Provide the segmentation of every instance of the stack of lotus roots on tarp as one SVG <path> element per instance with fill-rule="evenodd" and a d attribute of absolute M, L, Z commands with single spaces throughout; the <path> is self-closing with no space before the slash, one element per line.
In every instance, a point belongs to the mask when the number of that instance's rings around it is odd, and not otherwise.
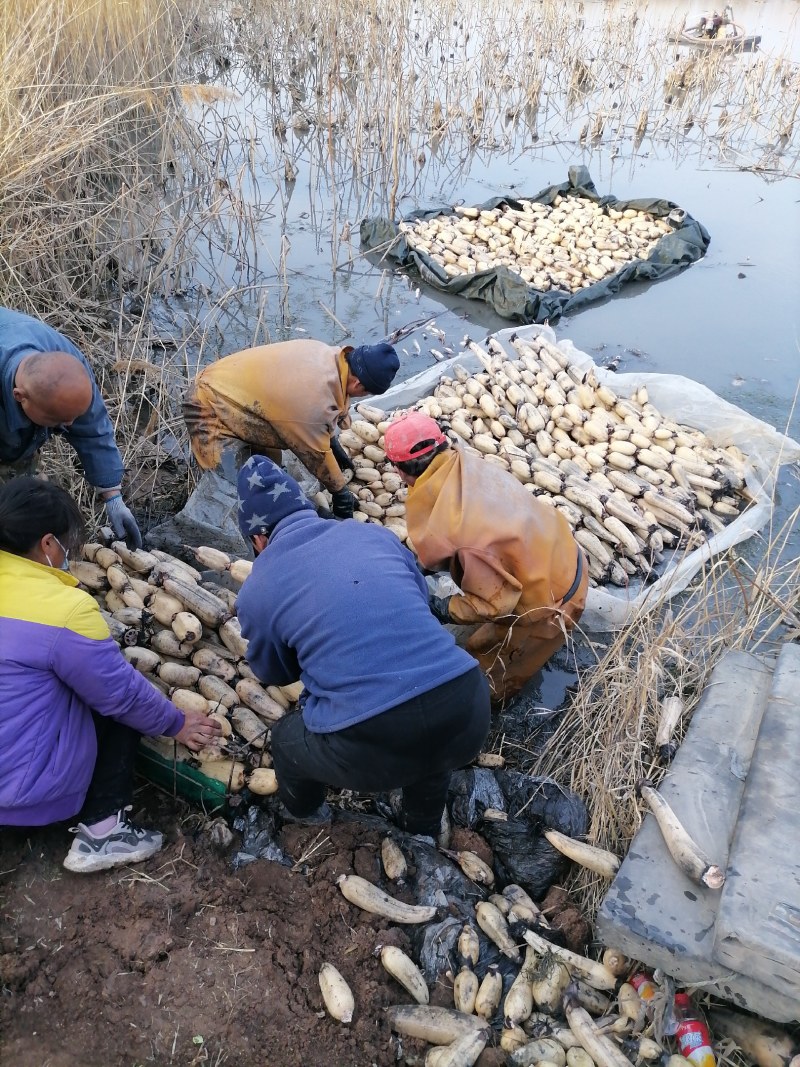
<path fill-rule="evenodd" d="M 360 225 L 360 241 L 382 269 L 389 261 L 416 272 L 425 284 L 460 298 L 484 301 L 500 316 L 524 323 L 553 323 L 561 316 L 618 294 L 626 284 L 662 280 L 690 266 L 706 253 L 711 237 L 702 225 L 675 202 L 659 197 L 624 199 L 599 194 L 585 166 L 571 166 L 566 181 L 525 196 L 513 189 L 477 205 L 442 205 L 415 210 L 401 220 L 385 217 L 364 218 Z"/>
<path fill-rule="evenodd" d="M 557 196 L 551 204 L 522 199 L 514 206 L 504 203 L 490 209 L 456 205 L 452 214 L 399 222 L 399 230 L 412 248 L 426 253 L 451 277 L 484 271 L 501 266 L 510 267 L 539 291 L 564 290 L 574 293 L 616 273 L 626 263 L 647 257 L 660 239 L 675 230 L 668 220 L 631 208 L 618 209 L 581 196 Z"/>
<path fill-rule="evenodd" d="M 485 350 L 471 342 L 468 350 L 478 357 L 484 369 L 472 374 L 456 362 L 452 376 L 443 375 L 431 395 L 423 397 L 413 407 L 433 417 L 468 450 L 514 475 L 534 495 L 549 501 L 565 515 L 588 559 L 592 584 L 627 585 L 632 577 L 651 578 L 666 549 L 695 548 L 741 512 L 747 500 L 745 482 L 746 457 L 736 446 L 718 448 L 700 431 L 667 418 L 649 401 L 645 385 L 633 397 L 621 397 L 543 336 L 527 339 L 515 336 L 507 347 L 491 337 Z M 351 487 L 358 498 L 357 520 L 383 523 L 411 548 L 404 517 L 407 490 L 384 454 L 384 429 L 397 413 L 361 403 L 350 428 L 339 434 L 356 467 Z M 330 496 L 322 491 L 316 501 L 330 506 Z"/>

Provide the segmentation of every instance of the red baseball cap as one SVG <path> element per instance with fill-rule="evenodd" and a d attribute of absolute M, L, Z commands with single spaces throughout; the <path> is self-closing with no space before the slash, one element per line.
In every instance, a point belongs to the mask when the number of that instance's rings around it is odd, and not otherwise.
<path fill-rule="evenodd" d="M 420 412 L 412 411 L 401 416 L 390 424 L 386 429 L 384 437 L 384 447 L 387 458 L 392 462 L 405 462 L 424 456 L 446 441 L 446 437 L 434 419 Z"/>

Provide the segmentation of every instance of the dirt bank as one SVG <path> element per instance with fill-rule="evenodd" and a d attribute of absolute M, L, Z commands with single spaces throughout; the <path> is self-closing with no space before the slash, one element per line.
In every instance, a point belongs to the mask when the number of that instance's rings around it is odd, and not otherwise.
<path fill-rule="evenodd" d="M 338 873 L 355 871 L 370 878 L 376 875 L 381 834 L 353 824 L 335 824 L 322 832 L 291 827 L 280 840 L 289 857 L 304 864 L 308 873 L 261 861 L 235 872 L 209 841 L 207 828 L 188 807 L 150 793 L 140 820 L 163 828 L 169 840 L 161 854 L 144 865 L 91 876 L 71 875 L 60 867 L 69 839 L 62 826 L 32 833 L 0 831 L 0 924 L 0 1062 L 22 1067 L 107 1067 L 144 1064 L 254 1064 L 278 1067 L 381 1067 L 396 1063 L 395 1052 L 381 1008 L 409 998 L 387 977 L 372 952 L 379 941 L 405 946 L 405 934 L 374 917 L 364 915 L 344 901 L 334 883 Z M 334 1022 L 324 1012 L 316 974 L 325 959 L 336 964 L 353 988 L 357 1012 L 350 1028 Z"/>

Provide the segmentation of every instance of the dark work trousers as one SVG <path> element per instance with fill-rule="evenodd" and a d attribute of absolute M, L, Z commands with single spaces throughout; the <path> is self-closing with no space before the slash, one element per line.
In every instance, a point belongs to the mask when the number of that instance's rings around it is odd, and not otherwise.
<path fill-rule="evenodd" d="M 273 728 L 271 745 L 280 798 L 290 813 L 299 818 L 312 814 L 325 800 L 326 787 L 376 793 L 402 787 L 405 830 L 435 836 L 439 829 L 452 771 L 468 764 L 481 750 L 490 729 L 490 698 L 487 680 L 477 666 L 466 674 L 357 724 L 332 733 L 312 733 L 306 729 L 300 711 L 282 718 Z"/>
<path fill-rule="evenodd" d="M 98 822 L 132 803 L 135 755 L 141 734 L 115 719 L 92 712 L 97 739 L 97 756 L 93 773 L 79 818 L 80 822 L 87 824 Z"/>

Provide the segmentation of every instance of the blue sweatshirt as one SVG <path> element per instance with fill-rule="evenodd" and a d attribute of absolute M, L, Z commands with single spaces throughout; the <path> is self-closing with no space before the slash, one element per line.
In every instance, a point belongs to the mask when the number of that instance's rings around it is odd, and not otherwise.
<path fill-rule="evenodd" d="M 120 485 L 125 470 L 115 441 L 113 427 L 90 366 L 80 351 L 67 339 L 40 320 L 6 308 L 0 308 L 0 462 L 10 463 L 29 457 L 38 451 L 52 433 L 61 431 L 80 457 L 87 481 L 96 488 L 105 489 Z M 79 359 L 86 367 L 92 381 L 93 393 L 90 408 L 67 429 L 62 431 L 35 425 L 27 417 L 13 396 L 14 380 L 20 362 L 31 353 L 51 351 L 67 352 Z"/>
<path fill-rule="evenodd" d="M 475 669 L 476 662 L 429 611 L 427 586 L 411 555 L 394 534 L 375 524 L 320 519 L 313 511 L 305 510 L 291 514 L 279 522 L 240 592 L 236 606 L 244 635 L 249 642 L 247 661 L 264 684 L 283 685 L 302 680 L 308 694 L 302 711 L 305 725 L 313 733 L 335 732 L 372 717 Z"/>

